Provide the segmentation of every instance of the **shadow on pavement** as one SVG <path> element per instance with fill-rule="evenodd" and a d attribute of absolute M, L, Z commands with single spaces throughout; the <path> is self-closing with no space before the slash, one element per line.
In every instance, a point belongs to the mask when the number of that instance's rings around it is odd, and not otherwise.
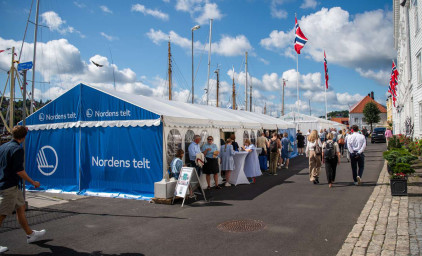
<path fill-rule="evenodd" d="M 33 254 L 28 254 L 26 255 L 41 256 L 53 255 L 70 256 L 144 256 L 144 254 L 138 253 L 132 253 L 110 254 L 105 254 L 100 251 L 95 251 L 91 253 L 81 252 L 76 251 L 70 248 L 65 247 L 61 246 L 57 246 L 46 244 L 51 241 L 53 241 L 51 239 L 49 240 L 43 240 L 33 243 L 34 244 L 40 247 L 49 249 L 52 251 L 50 252 L 45 252 Z M 23 255 L 21 254 L 6 254 L 9 255 Z"/>

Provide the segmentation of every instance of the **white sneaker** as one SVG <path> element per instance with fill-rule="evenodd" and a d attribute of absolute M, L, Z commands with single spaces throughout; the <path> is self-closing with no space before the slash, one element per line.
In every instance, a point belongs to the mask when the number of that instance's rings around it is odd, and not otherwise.
<path fill-rule="evenodd" d="M 361 185 L 361 181 L 362 183 L 360 176 L 357 176 L 357 180 L 359 185 Z"/>
<path fill-rule="evenodd" d="M 355 184 L 356 186 L 359 185 L 358 182 L 354 182 L 354 186 Z"/>
<path fill-rule="evenodd" d="M 33 233 L 29 235 L 27 235 L 27 243 L 31 243 L 36 241 L 40 238 L 45 235 L 46 231 L 46 229 L 45 231 L 44 229 L 39 231 L 33 230 Z"/>
<path fill-rule="evenodd" d="M 4 253 L 4 252 L 8 251 L 8 248 L 3 246 L 0 246 L 0 253 Z"/>
<path fill-rule="evenodd" d="M 227 182 L 225 184 L 226 187 L 231 187 L 231 184 Z"/>

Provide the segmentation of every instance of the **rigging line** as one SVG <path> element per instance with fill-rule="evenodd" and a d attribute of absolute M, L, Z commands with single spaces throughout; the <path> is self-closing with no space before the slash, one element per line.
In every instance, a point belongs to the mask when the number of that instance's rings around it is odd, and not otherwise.
<path fill-rule="evenodd" d="M 25 40 L 27 32 L 28 25 L 32 10 L 34 0 L 31 1 L 31 6 L 30 8 L 28 17 L 25 30 L 22 42 L 21 47 L 19 54 L 19 57 L 18 60 L 20 64 L 20 61 L 22 53 Z"/>
<path fill-rule="evenodd" d="M 200 65 L 202 62 L 203 56 L 205 52 L 205 49 L 207 45 L 205 43 L 204 45 L 204 49 L 202 51 L 201 57 L 199 62 L 198 65 L 197 69 L 194 76 L 194 80 L 195 82 L 199 69 Z"/>
<path fill-rule="evenodd" d="M 172 56 L 172 61 L 175 65 L 177 73 L 176 71 L 175 74 L 179 74 L 183 80 L 184 84 L 183 85 L 186 85 L 186 88 L 188 88 L 188 85 L 186 80 L 181 72 L 181 71 L 177 63 L 173 57 Z M 182 87 L 182 83 L 181 85 Z"/>

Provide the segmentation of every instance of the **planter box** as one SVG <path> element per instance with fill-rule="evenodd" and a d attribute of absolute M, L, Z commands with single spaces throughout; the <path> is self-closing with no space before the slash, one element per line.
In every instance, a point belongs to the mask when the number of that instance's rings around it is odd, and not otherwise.
<path fill-rule="evenodd" d="M 408 195 L 407 190 L 407 179 L 390 179 L 390 184 L 391 192 L 392 196 L 406 196 Z"/>

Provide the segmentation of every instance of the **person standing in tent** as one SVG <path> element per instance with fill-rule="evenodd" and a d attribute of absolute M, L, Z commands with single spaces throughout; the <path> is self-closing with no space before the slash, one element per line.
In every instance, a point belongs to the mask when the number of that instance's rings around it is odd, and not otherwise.
<path fill-rule="evenodd" d="M 211 174 L 213 175 L 216 189 L 221 189 L 218 182 L 218 175 L 219 171 L 218 156 L 219 154 L 217 146 L 213 142 L 213 137 L 208 135 L 207 139 L 207 143 L 204 144 L 201 149 L 202 153 L 206 156 L 206 161 L 203 168 L 203 173 L 206 174 L 206 178 L 207 184 L 208 185 L 207 189 L 211 189 Z"/>
<path fill-rule="evenodd" d="M 232 144 L 234 151 L 239 151 L 239 146 L 237 142 L 235 140 L 236 138 L 234 133 L 232 133 L 230 137 L 231 141 L 232 139 Z"/>
<path fill-rule="evenodd" d="M 226 182 L 225 185 L 226 187 L 230 187 L 231 185 L 229 182 L 231 173 L 234 169 L 234 161 L 233 157 L 235 154 L 235 152 L 232 145 L 232 141 L 229 137 L 229 139 L 227 139 L 225 145 L 222 146 L 220 150 L 220 154 L 219 156 L 221 160 L 221 170 L 226 172 L 225 173 Z"/>
<path fill-rule="evenodd" d="M 332 187 L 332 183 L 334 183 L 336 175 L 336 169 L 338 164 L 340 164 L 340 153 L 339 146 L 337 142 L 333 141 L 333 134 L 328 132 L 327 136 L 327 140 L 323 143 L 322 150 L 323 148 L 322 153 L 323 161 L 325 164 L 327 179 L 330 188 Z"/>
<path fill-rule="evenodd" d="M 281 141 L 281 147 L 282 145 L 281 152 L 282 166 L 284 165 L 285 168 L 288 169 L 289 161 L 289 146 L 291 146 L 291 143 L 288 137 L 288 133 L 286 132 L 284 132 L 283 137 Z"/>
<path fill-rule="evenodd" d="M 260 167 L 261 171 L 267 171 L 268 167 L 267 162 L 267 149 L 268 141 L 266 137 L 264 132 L 262 132 L 260 137 L 258 137 L 257 142 L 257 147 L 262 149 L 261 154 L 260 152 L 259 159 Z"/>
<path fill-rule="evenodd" d="M 319 138 L 318 139 L 318 134 L 317 130 L 313 130 L 308 138 L 308 141 L 306 149 L 306 157 L 309 157 L 309 173 L 310 181 L 314 183 L 314 184 L 318 184 L 319 182 L 319 175 L 321 166 L 322 144 Z"/>
<path fill-rule="evenodd" d="M 255 183 L 256 182 L 256 178 L 255 177 L 259 176 L 263 173 L 261 173 L 258 159 L 258 154 L 257 154 L 255 145 L 253 145 L 249 139 L 246 139 L 244 143 L 244 147 L 242 149 L 249 153 L 246 157 L 245 161 L 244 170 L 246 176 L 251 183 Z"/>
<path fill-rule="evenodd" d="M 198 135 L 194 135 L 193 141 L 191 143 L 188 148 L 189 156 L 190 166 L 195 168 L 199 177 L 201 174 L 201 167 L 196 164 L 196 155 L 201 152 L 199 144 L 201 140 L 201 137 Z"/>
<path fill-rule="evenodd" d="M 277 165 L 279 154 L 279 150 L 281 147 L 281 143 L 276 132 L 275 131 L 272 135 L 272 137 L 268 143 L 269 150 L 270 156 L 270 163 L 269 174 L 272 175 L 277 175 Z"/>
<path fill-rule="evenodd" d="M 41 237 L 45 235 L 46 230 L 37 231 L 30 228 L 25 215 L 25 203 L 22 191 L 18 187 L 22 180 L 22 179 L 33 185 L 37 189 L 40 185 L 40 183 L 31 179 L 27 174 L 24 168 L 24 151 L 21 145 L 25 140 L 27 133 L 26 127 L 20 126 L 15 126 L 12 130 L 12 140 L 0 146 L 0 227 L 7 215 L 11 215 L 16 210 L 17 219 L 22 228 L 25 232 L 27 236 L 27 243 L 32 243 L 36 241 Z M 0 252 L 4 252 L 9 249 L 6 247 L 0 246 Z"/>
<path fill-rule="evenodd" d="M 302 134 L 300 130 L 298 130 L 298 132 L 296 136 L 297 142 L 298 151 L 298 155 L 303 155 L 303 152 L 305 144 L 305 138 Z"/>

